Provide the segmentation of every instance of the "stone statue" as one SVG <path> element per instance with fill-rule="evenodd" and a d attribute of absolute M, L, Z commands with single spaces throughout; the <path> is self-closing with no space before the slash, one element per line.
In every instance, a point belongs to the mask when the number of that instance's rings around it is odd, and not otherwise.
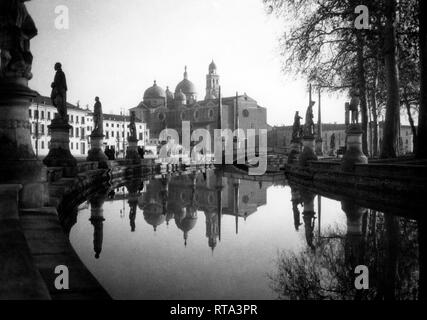
<path fill-rule="evenodd" d="M 351 99 L 349 105 L 349 110 L 351 113 L 351 123 L 354 124 L 358 124 L 359 112 L 359 106 L 360 102 L 359 95 L 358 91 L 353 89 L 350 93 L 350 97 Z"/>
<path fill-rule="evenodd" d="M 330 148 L 331 150 L 335 150 L 336 146 L 335 139 L 336 141 L 336 138 L 335 133 L 332 133 L 330 140 Z"/>
<path fill-rule="evenodd" d="M 303 118 L 299 116 L 299 112 L 297 111 L 295 114 L 293 128 L 292 137 L 292 141 L 297 141 L 301 136 L 301 127 L 300 120 Z"/>
<path fill-rule="evenodd" d="M 94 112 L 93 116 L 94 128 L 92 132 L 93 135 L 103 135 L 103 118 L 102 105 L 98 97 L 95 98 Z"/>
<path fill-rule="evenodd" d="M 25 78 L 29 81 L 32 77 L 31 70 L 33 57 L 30 51 L 30 40 L 36 36 L 38 31 L 33 20 L 29 14 L 24 3 L 30 0 L 1 0 L 0 5 L 0 63 L 0 77 L 7 78 Z"/>
<path fill-rule="evenodd" d="M 314 122 L 313 119 L 314 118 L 313 111 L 313 107 L 315 103 L 314 101 L 311 101 L 307 109 L 306 113 L 304 131 L 304 135 L 309 137 L 314 136 L 315 128 Z"/>
<path fill-rule="evenodd" d="M 65 122 L 68 122 L 67 109 L 66 103 L 67 97 L 67 87 L 66 78 L 64 72 L 62 71 L 62 67 L 61 63 L 56 63 L 54 67 L 56 72 L 55 76 L 54 81 L 51 86 L 52 88 L 51 96 L 52 104 L 56 107 L 58 111 L 59 119 Z"/>
<path fill-rule="evenodd" d="M 129 140 L 137 140 L 136 123 L 135 125 L 136 119 L 135 112 L 133 111 L 131 111 L 130 119 L 130 123 L 128 127 L 130 132 Z"/>

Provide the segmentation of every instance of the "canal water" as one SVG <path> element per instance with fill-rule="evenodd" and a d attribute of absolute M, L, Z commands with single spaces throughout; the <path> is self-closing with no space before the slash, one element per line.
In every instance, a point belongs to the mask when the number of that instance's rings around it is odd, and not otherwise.
<path fill-rule="evenodd" d="M 83 262 L 114 299 L 359 299 L 416 299 L 418 292 L 418 243 L 417 222 L 359 207 L 350 201 L 341 202 L 322 197 L 296 186 L 291 187 L 286 184 L 239 179 L 219 171 L 208 171 L 204 173 L 187 173 L 175 177 L 165 176 L 147 181 L 131 181 L 106 192 L 93 196 L 80 206 L 76 222 L 70 233 L 71 243 Z M 355 269 L 359 265 L 367 265 L 369 272 L 369 290 L 355 290 Z"/>

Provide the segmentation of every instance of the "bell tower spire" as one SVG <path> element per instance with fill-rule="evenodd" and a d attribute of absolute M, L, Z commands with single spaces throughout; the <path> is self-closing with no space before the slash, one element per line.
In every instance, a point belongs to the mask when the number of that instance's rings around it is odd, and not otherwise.
<path fill-rule="evenodd" d="M 209 66 L 209 70 L 207 75 L 206 78 L 206 95 L 205 100 L 213 99 L 217 99 L 219 96 L 219 86 L 220 88 L 219 81 L 219 76 L 217 73 L 217 69 L 216 65 L 213 60 L 212 61 Z"/>

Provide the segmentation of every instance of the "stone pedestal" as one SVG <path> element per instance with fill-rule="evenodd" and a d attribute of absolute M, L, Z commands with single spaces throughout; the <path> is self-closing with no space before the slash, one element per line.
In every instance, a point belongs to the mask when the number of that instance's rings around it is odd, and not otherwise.
<path fill-rule="evenodd" d="M 323 140 L 321 138 L 317 138 L 315 141 L 315 154 L 318 156 L 323 156 Z"/>
<path fill-rule="evenodd" d="M 350 264 L 355 266 L 363 263 L 364 248 L 363 241 L 363 217 L 366 211 L 366 209 L 357 205 L 350 200 L 345 200 L 341 202 L 342 208 L 345 213 L 347 217 L 347 232 L 345 240 L 345 256 L 346 262 Z"/>
<path fill-rule="evenodd" d="M 303 150 L 299 158 L 299 164 L 302 166 L 307 166 L 309 160 L 310 161 L 314 161 L 319 160 L 314 152 L 315 146 L 315 140 L 313 136 L 304 136 L 303 139 Z"/>
<path fill-rule="evenodd" d="M 343 171 L 353 171 L 356 164 L 368 164 L 368 158 L 364 154 L 362 150 L 362 136 L 363 132 L 360 126 L 361 125 L 353 124 L 348 127 L 347 131 L 346 142 L 347 143 L 346 148 L 346 152 L 342 160 L 342 167 Z"/>
<path fill-rule="evenodd" d="M 294 163 L 294 162 L 298 161 L 299 154 L 301 153 L 301 143 L 299 139 L 295 139 L 291 141 L 291 143 L 290 154 L 289 152 L 287 163 L 290 164 Z"/>
<path fill-rule="evenodd" d="M 91 148 L 88 152 L 88 154 L 87 161 L 91 161 L 98 162 L 99 164 L 99 168 L 107 168 L 108 166 L 108 159 L 104 152 L 103 143 L 103 141 L 104 135 L 100 135 L 95 133 L 92 133 L 91 138 Z"/>
<path fill-rule="evenodd" d="M 140 156 L 138 152 L 138 140 L 136 139 L 129 138 L 128 141 L 128 146 L 126 152 L 126 159 L 133 160 L 137 160 L 137 161 L 141 160 Z"/>
<path fill-rule="evenodd" d="M 66 173 L 66 176 L 72 176 L 77 174 L 77 161 L 72 155 L 69 148 L 70 139 L 69 138 L 70 130 L 72 127 L 65 121 L 56 117 L 52 122 L 52 123 L 49 127 L 51 134 L 51 138 L 49 150 L 49 154 L 47 156 L 43 161 L 44 164 L 49 167 L 65 167 L 64 173 Z"/>
<path fill-rule="evenodd" d="M 29 112 L 30 100 L 35 98 L 38 94 L 28 88 L 26 79 L 0 79 L 0 184 L 19 184 L 23 186 L 20 192 L 20 208 L 32 208 L 43 207 L 47 200 L 47 178 L 46 169 L 41 162 L 37 160 L 32 147 L 31 141 L 29 117 Z"/>

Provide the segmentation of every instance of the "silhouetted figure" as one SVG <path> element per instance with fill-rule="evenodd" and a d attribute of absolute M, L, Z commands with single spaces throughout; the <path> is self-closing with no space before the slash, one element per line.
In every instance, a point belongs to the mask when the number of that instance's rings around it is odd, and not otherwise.
<path fill-rule="evenodd" d="M 299 231 L 299 228 L 302 224 L 300 220 L 300 212 L 298 206 L 298 202 L 296 201 L 292 201 L 292 206 L 294 222 L 295 230 L 298 231 Z"/>
<path fill-rule="evenodd" d="M 136 216 L 137 206 L 137 202 L 135 203 L 129 203 L 130 209 L 129 218 L 130 222 L 131 232 L 135 232 L 136 226 L 135 222 Z"/>
<path fill-rule="evenodd" d="M 145 147 L 138 147 L 138 153 L 141 159 L 144 159 L 145 155 Z"/>
<path fill-rule="evenodd" d="M 68 121 L 66 101 L 67 99 L 67 89 L 68 91 L 65 73 L 62 70 L 62 66 L 59 62 L 55 64 L 54 68 L 56 72 L 53 83 L 51 85 L 52 90 L 51 95 L 52 104 L 57 108 L 58 114 L 59 119 L 64 122 Z"/>
<path fill-rule="evenodd" d="M 315 248 L 314 244 L 313 243 L 314 237 L 315 217 L 315 212 L 309 211 L 304 211 L 303 214 L 303 219 L 304 223 L 306 240 L 309 247 L 314 250 Z"/>

